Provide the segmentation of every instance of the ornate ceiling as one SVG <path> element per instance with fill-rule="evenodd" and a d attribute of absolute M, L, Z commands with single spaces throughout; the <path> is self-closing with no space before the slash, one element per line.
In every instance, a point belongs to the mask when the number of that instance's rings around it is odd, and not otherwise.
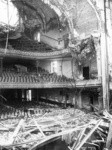
<path fill-rule="evenodd" d="M 91 5 L 91 0 L 12 0 L 13 3 L 17 8 L 21 17 L 25 28 L 29 28 L 33 30 L 37 29 L 41 30 L 40 29 L 44 32 L 48 32 L 49 30 L 53 30 L 54 28 L 63 29 L 69 28 L 69 30 L 74 37 L 81 36 L 79 35 L 84 36 L 89 35 L 94 31 L 99 30 L 99 25 L 98 18 L 94 9 Z"/>
<path fill-rule="evenodd" d="M 58 14 L 51 8 L 50 7 L 48 4 L 46 4 L 40 0 L 39 1 L 35 0 L 12 0 L 12 1 L 17 8 L 22 19 L 23 23 L 26 28 L 39 29 L 40 29 L 45 32 L 51 29 L 56 28 L 60 28 L 60 22 Z"/>

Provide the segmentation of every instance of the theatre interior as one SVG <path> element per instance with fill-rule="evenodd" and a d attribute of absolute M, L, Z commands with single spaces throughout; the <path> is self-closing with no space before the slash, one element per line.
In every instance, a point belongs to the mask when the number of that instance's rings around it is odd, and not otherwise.
<path fill-rule="evenodd" d="M 18 21 L 14 27 L 9 24 L 10 17 L 7 24 L 0 23 L 0 144 L 1 150 L 84 150 L 88 149 L 95 150 L 102 150 L 105 148 L 109 148 L 112 143 L 108 141 L 112 138 L 111 134 L 112 120 L 111 114 L 112 110 L 112 104 L 111 100 L 112 96 L 111 89 L 112 91 L 112 79 L 111 44 L 112 36 L 111 32 L 112 20 L 112 5 L 111 0 L 39 0 L 1 0 L 7 5 L 7 14 L 10 10 L 8 6 L 13 5 L 16 10 L 17 8 L 18 16 Z"/>

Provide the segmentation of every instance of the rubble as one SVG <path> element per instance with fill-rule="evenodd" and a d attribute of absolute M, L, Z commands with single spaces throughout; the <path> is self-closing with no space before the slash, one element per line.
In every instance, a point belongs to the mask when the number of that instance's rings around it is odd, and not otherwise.
<path fill-rule="evenodd" d="M 72 108 L 64 109 L 59 108 L 55 108 L 55 109 L 52 108 L 44 114 L 42 110 L 40 113 L 35 113 L 29 117 L 28 116 L 20 117 L 14 117 L 5 119 L 1 119 L 0 124 L 0 143 L 1 149 L 15 149 L 13 148 L 20 149 L 24 149 L 32 150 L 45 144 L 49 141 L 50 142 L 55 139 L 61 138 L 61 139 L 66 141 L 70 150 L 79 150 L 86 143 L 87 145 L 87 143 L 95 147 L 100 149 L 101 145 L 106 145 L 106 141 L 108 133 L 109 127 L 109 123 L 111 122 L 112 116 L 106 111 L 103 112 L 103 115 L 95 115 L 95 113 L 87 113 L 81 110 Z"/>

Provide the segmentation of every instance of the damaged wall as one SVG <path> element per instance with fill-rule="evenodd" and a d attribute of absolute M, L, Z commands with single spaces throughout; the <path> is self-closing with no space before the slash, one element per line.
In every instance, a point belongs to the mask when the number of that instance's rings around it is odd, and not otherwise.
<path fill-rule="evenodd" d="M 74 104 L 74 102 L 73 102 L 76 92 L 74 89 L 69 90 L 67 89 L 41 89 L 43 90 L 39 90 L 39 93 L 40 97 L 45 98 L 46 100 L 46 98 L 50 100 L 59 102 L 64 103 L 66 99 L 66 94 L 68 94 L 67 100 L 67 104 L 68 103 Z"/>
<path fill-rule="evenodd" d="M 81 65 L 82 64 L 77 64 L 77 63 L 74 58 L 72 62 L 73 62 L 73 75 L 76 80 L 79 79 L 83 80 L 81 79 L 83 79 L 83 67 L 89 67 L 89 75 L 91 79 L 97 78 L 98 76 L 97 65 L 96 56 L 94 56 L 90 61 L 89 59 L 85 60 L 85 62 Z"/>
<path fill-rule="evenodd" d="M 83 99 L 82 100 L 82 107 L 87 109 L 90 110 L 92 109 L 91 104 L 95 107 L 99 109 L 98 95 L 98 93 L 96 92 L 90 91 L 92 92 L 88 91 L 82 91 L 81 95 Z"/>
<path fill-rule="evenodd" d="M 72 71 L 71 58 L 62 58 L 64 59 L 59 59 L 49 60 L 45 60 L 39 61 L 39 66 L 44 69 L 48 71 L 49 71 L 49 73 L 57 72 L 55 73 L 58 75 L 63 75 L 69 78 L 73 78 L 72 73 Z"/>
<path fill-rule="evenodd" d="M 75 108 L 76 107 L 81 108 L 86 108 L 84 109 L 90 110 L 92 109 L 91 104 L 95 107 L 99 108 L 98 95 L 98 93 L 94 91 L 93 93 L 93 91 L 89 91 L 89 89 L 85 91 L 84 90 L 84 89 L 79 90 L 77 89 L 78 90 L 74 89 L 66 89 L 62 88 L 64 89 L 43 89 L 39 90 L 39 97 L 41 97 L 41 98 L 50 100 L 55 101 L 61 103 L 65 103 L 67 98 L 67 103 L 73 104 Z"/>

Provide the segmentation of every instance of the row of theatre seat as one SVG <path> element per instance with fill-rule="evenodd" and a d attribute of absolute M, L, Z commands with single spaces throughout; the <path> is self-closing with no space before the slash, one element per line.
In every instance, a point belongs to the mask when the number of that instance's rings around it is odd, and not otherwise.
<path fill-rule="evenodd" d="M 38 83 L 39 81 L 39 79 L 35 76 L 25 74 L 21 73 L 7 72 L 3 72 L 0 77 L 0 82 L 8 82 L 23 83 Z"/>
<path fill-rule="evenodd" d="M 32 117 L 32 115 L 37 115 L 41 114 L 41 115 L 46 113 L 47 112 L 51 112 L 55 109 L 53 108 L 58 108 L 57 104 L 56 106 L 53 104 L 44 104 L 42 101 L 41 104 L 33 103 L 35 104 L 31 103 L 27 104 L 27 105 L 23 103 L 21 103 L 18 105 L 17 103 L 11 106 L 1 103 L 0 104 L 0 120 L 3 119 L 22 117 Z"/>
<path fill-rule="evenodd" d="M 40 43 L 41 44 L 36 44 L 32 45 L 28 44 L 23 44 L 22 42 L 22 45 L 21 45 L 17 43 L 17 45 L 15 42 L 10 44 L 12 47 L 13 48 L 17 50 L 27 51 L 31 51 L 35 52 L 33 51 L 44 52 L 48 52 L 53 50 L 49 49 L 47 50 L 45 46 L 44 45 Z"/>
<path fill-rule="evenodd" d="M 20 38 L 15 40 L 11 40 L 9 39 L 7 48 L 10 49 L 14 49 L 23 51 L 27 51 L 40 52 L 50 52 L 53 50 L 50 48 L 51 47 L 47 45 L 41 42 L 42 43 L 35 42 L 37 41 L 30 40 L 26 37 L 22 37 Z M 5 48 L 6 44 L 6 43 L 4 40 L 1 44 L 0 42 L 0 48 Z"/>
<path fill-rule="evenodd" d="M 44 69 L 37 72 L 19 72 L 12 70 L 9 71 L 9 68 L 8 70 L 4 70 L 0 76 L 0 82 L 5 82 L 20 83 L 47 83 L 45 82 L 49 83 L 47 82 L 54 83 L 61 83 L 70 82 L 74 82 L 74 80 L 66 77 L 64 76 L 60 76 L 55 73 L 52 73 L 52 74 L 44 70 Z"/>

